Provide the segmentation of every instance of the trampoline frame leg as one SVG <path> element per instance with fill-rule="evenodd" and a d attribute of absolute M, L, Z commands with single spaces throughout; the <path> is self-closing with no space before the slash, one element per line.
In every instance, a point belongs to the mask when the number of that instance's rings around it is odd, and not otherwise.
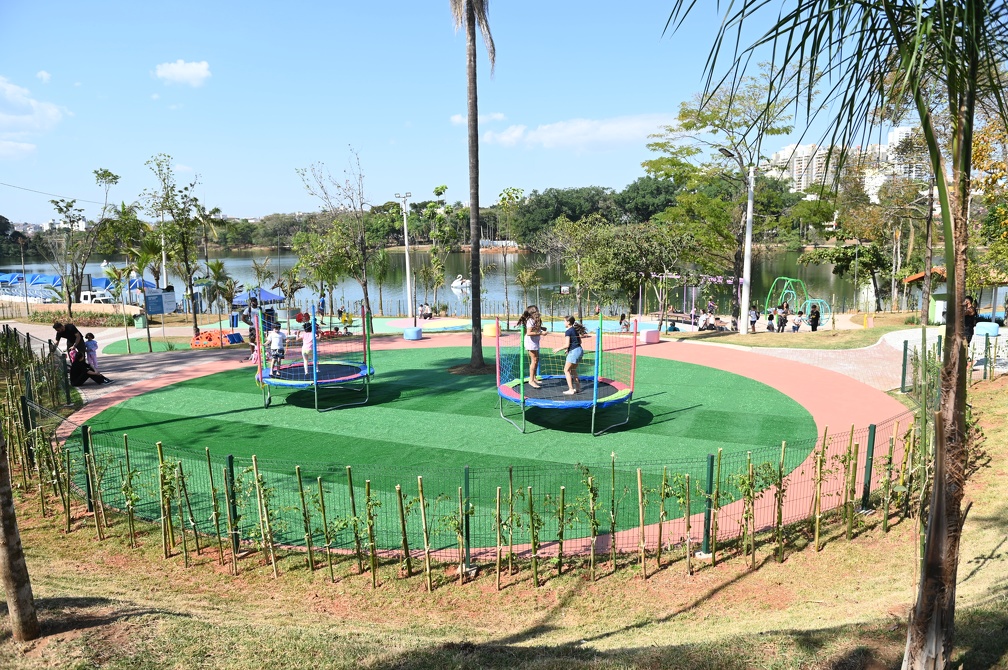
<path fill-rule="evenodd" d="M 269 408 L 271 404 L 272 400 L 270 388 L 269 384 L 263 384 L 263 397 L 264 409 Z"/>
<path fill-rule="evenodd" d="M 370 392 L 370 381 L 371 375 L 367 375 L 362 378 L 363 383 L 361 388 L 354 388 L 348 385 L 337 385 L 332 388 L 336 389 L 349 390 L 359 393 L 361 391 L 365 392 L 364 398 L 357 402 L 350 402 L 320 409 L 318 401 L 319 387 L 316 383 L 314 386 L 315 396 L 315 409 L 319 412 L 326 412 L 347 407 L 363 405 L 368 403 Z"/>
<path fill-rule="evenodd" d="M 501 418 L 508 422 L 522 433 L 525 434 L 526 424 L 526 408 L 524 404 L 521 405 L 521 425 L 504 414 L 503 409 L 503 398 L 498 397 L 499 405 L 499 410 Z"/>
<path fill-rule="evenodd" d="M 627 408 L 626 418 L 622 421 L 614 423 L 598 431 L 595 430 L 596 406 L 592 406 L 592 432 L 593 436 L 600 436 L 605 433 L 614 428 L 625 425 L 629 422 L 630 418 L 631 404 L 632 404 L 629 400 L 626 404 Z"/>

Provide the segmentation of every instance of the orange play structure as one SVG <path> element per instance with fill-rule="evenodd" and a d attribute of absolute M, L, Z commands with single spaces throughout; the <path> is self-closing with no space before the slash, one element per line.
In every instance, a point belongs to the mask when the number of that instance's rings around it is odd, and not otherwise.
<path fill-rule="evenodd" d="M 231 344 L 234 336 L 226 334 L 221 330 L 207 330 L 202 332 L 197 336 L 192 338 L 190 344 L 190 348 L 205 348 L 220 347 L 224 344 Z"/>

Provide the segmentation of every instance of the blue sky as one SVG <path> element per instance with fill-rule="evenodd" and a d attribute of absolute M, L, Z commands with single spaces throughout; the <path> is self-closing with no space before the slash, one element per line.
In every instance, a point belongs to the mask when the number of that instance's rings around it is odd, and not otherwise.
<path fill-rule="evenodd" d="M 201 200 L 231 216 L 253 217 L 276 212 L 313 211 L 319 206 L 305 191 L 295 170 L 322 160 L 337 177 L 348 164 L 350 146 L 360 154 L 368 200 L 379 204 L 410 190 L 414 200 L 428 199 L 436 185 L 448 184 L 448 199 L 468 201 L 464 33 L 454 31 L 448 1 L 375 3 L 321 2 L 104 2 L 4 0 L 0 5 L 0 180 L 0 212 L 14 221 L 40 222 L 54 217 L 49 197 L 24 188 L 88 202 L 101 200 L 91 171 L 105 167 L 122 177 L 110 197 L 131 202 L 156 183 L 144 163 L 155 153 L 171 154 L 179 184 L 199 176 Z M 680 103 L 702 88 L 702 69 L 718 21 L 712 9 L 700 9 L 679 34 L 662 36 L 671 2 L 491 2 L 490 22 L 498 53 L 493 79 L 480 45 L 481 205 L 493 204 L 503 187 L 516 186 L 526 190 L 591 185 L 620 189 L 643 174 L 647 135 L 673 120 Z M 84 203 L 88 216 L 97 215 L 98 205 Z"/>

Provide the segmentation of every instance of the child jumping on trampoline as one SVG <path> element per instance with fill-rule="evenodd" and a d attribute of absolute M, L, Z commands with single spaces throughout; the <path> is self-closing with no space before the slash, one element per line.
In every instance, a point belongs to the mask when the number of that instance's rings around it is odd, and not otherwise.
<path fill-rule="evenodd" d="M 529 305 L 519 318 L 518 323 L 526 329 L 525 342 L 525 348 L 529 356 L 529 385 L 533 388 L 541 388 L 540 381 L 538 377 L 539 363 L 540 336 L 547 331 L 542 326 L 541 315 L 536 305 Z"/>
<path fill-rule="evenodd" d="M 308 375 L 309 361 L 311 359 L 315 340 L 315 334 L 311 320 L 304 323 L 302 331 L 298 335 L 298 339 L 302 341 L 302 355 L 304 366 L 304 373 L 306 377 Z"/>
<path fill-rule="evenodd" d="M 578 374 L 577 367 L 583 356 L 583 350 L 581 342 L 581 338 L 587 334 L 587 330 L 572 316 L 567 316 L 566 320 L 567 328 L 564 335 L 567 341 L 566 347 L 558 347 L 554 353 L 559 353 L 566 348 L 567 352 L 564 371 L 568 386 L 567 390 L 563 391 L 563 395 L 575 395 L 581 391 L 581 386 Z"/>
<path fill-rule="evenodd" d="M 286 336 L 283 332 L 279 323 L 276 323 L 273 330 L 267 337 L 272 363 L 271 370 L 271 376 L 276 376 L 280 365 L 284 357 L 285 353 Z"/>

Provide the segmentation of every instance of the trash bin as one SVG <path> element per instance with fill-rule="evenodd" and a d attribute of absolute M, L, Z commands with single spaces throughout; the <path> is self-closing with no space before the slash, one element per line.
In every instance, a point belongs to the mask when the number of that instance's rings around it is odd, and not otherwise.
<path fill-rule="evenodd" d="M 230 328 L 234 329 L 239 327 L 239 312 L 232 312 L 230 316 Z"/>
<path fill-rule="evenodd" d="M 145 314 L 138 314 L 134 316 L 134 324 L 136 329 L 142 329 L 147 327 L 147 319 Z"/>

